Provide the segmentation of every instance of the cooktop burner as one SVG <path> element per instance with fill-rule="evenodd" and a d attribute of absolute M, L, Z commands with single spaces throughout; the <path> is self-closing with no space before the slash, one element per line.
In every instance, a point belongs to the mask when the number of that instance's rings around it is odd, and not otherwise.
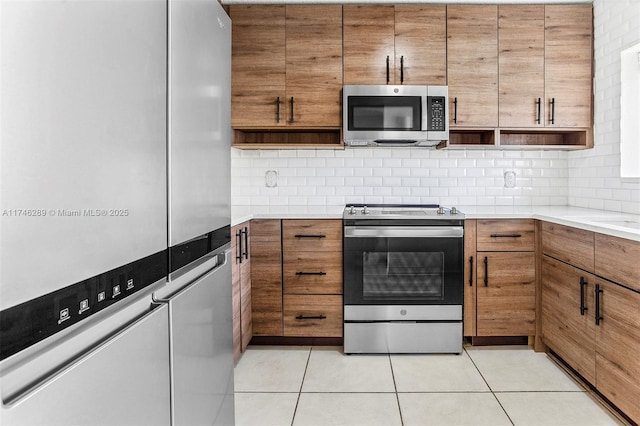
<path fill-rule="evenodd" d="M 342 219 L 401 219 L 405 218 L 410 219 L 453 219 L 464 219 L 464 215 L 454 207 L 448 208 L 434 204 L 416 205 L 390 204 L 348 204 L 345 208 Z"/>

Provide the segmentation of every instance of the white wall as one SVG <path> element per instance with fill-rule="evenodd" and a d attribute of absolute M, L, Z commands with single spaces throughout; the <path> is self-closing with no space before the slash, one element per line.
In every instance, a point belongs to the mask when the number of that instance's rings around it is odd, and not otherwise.
<path fill-rule="evenodd" d="M 620 51 L 640 41 L 640 0 L 594 0 L 594 46 L 595 62 L 594 101 L 595 105 L 594 116 L 594 149 L 568 153 L 568 183 L 569 205 L 640 214 L 640 179 L 620 179 L 620 71 Z M 640 144 L 640 134 L 637 139 Z"/>

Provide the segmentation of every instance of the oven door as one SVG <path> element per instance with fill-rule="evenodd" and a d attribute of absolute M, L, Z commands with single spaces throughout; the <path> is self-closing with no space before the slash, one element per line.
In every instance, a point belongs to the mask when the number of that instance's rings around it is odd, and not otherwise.
<path fill-rule="evenodd" d="M 344 305 L 463 305 L 463 227 L 459 226 L 344 226 Z"/>

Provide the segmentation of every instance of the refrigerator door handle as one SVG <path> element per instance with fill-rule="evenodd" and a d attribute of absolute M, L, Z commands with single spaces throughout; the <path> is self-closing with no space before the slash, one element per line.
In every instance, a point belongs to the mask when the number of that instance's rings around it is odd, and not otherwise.
<path fill-rule="evenodd" d="M 186 283 L 186 285 L 182 285 L 175 291 L 166 296 L 158 297 L 155 293 L 153 297 L 153 302 L 160 304 L 169 302 L 173 299 L 186 292 L 192 287 L 199 282 L 199 278 L 207 274 L 214 273 L 221 268 L 228 262 L 230 255 L 230 248 L 224 251 L 216 254 L 204 256 L 202 259 L 203 263 L 208 263 L 215 259 L 215 263 L 202 271 L 197 266 L 181 275 L 180 278 L 186 277 L 186 279 L 180 281 Z M 193 274 L 188 273 L 198 271 Z"/>
<path fill-rule="evenodd" d="M 32 395 L 45 388 L 77 365 L 87 360 L 93 355 L 106 347 L 115 341 L 121 336 L 129 331 L 137 325 L 145 321 L 147 318 L 156 313 L 157 308 L 164 305 L 152 305 L 149 311 L 132 320 L 121 328 L 105 338 L 100 343 L 81 352 L 51 372 L 15 391 L 2 398 L 2 403 L 3 407 L 10 408 L 29 398 Z"/>

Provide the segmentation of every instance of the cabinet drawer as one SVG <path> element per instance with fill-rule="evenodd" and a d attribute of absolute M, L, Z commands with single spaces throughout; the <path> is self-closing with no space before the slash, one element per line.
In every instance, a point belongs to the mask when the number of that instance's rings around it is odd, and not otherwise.
<path fill-rule="evenodd" d="M 296 253 L 287 251 L 284 255 L 284 264 L 283 268 L 284 282 L 284 293 L 291 293 L 322 294 L 342 294 L 342 253 L 338 252 L 303 252 L 301 251 Z"/>
<path fill-rule="evenodd" d="M 640 291 L 640 243 L 626 239 L 595 233 L 595 270 L 597 274 L 613 281 Z"/>
<path fill-rule="evenodd" d="M 251 238 L 253 242 L 280 242 L 281 238 L 281 221 L 277 219 L 253 219 L 251 222 Z"/>
<path fill-rule="evenodd" d="M 542 222 L 541 229 L 541 234 L 542 253 L 590 272 L 594 272 L 594 232 L 547 222 Z"/>
<path fill-rule="evenodd" d="M 534 221 L 531 219 L 500 219 L 496 220 L 477 220 L 477 251 L 534 251 L 535 230 Z"/>
<path fill-rule="evenodd" d="M 343 315 L 342 296 L 338 295 L 284 295 L 284 335 L 296 337 L 342 337 L 343 321 Z"/>
<path fill-rule="evenodd" d="M 342 220 L 320 220 L 283 220 L 283 248 L 285 252 L 310 251 L 331 251 L 342 252 Z"/>

